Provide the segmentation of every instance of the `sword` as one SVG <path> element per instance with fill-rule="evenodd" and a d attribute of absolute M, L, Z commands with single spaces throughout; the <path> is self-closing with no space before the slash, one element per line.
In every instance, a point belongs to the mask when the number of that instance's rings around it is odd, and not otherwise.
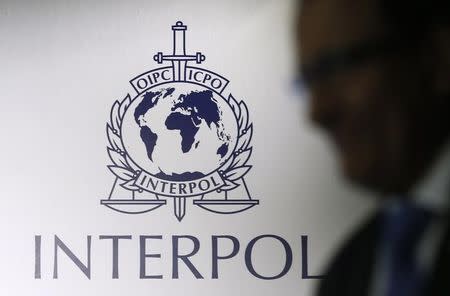
<path fill-rule="evenodd" d="M 174 81 L 186 81 L 186 65 L 188 61 L 196 61 L 197 64 L 201 64 L 205 60 L 205 56 L 202 53 L 198 52 L 194 55 L 187 55 L 186 52 L 185 39 L 185 35 L 187 28 L 180 20 L 172 27 L 173 33 L 173 55 L 163 55 L 162 51 L 154 55 L 154 59 L 159 65 L 165 61 L 171 61 L 173 70 L 173 77 Z"/>
<path fill-rule="evenodd" d="M 187 55 L 186 52 L 185 36 L 186 34 L 187 26 L 180 21 L 179 21 L 174 25 L 172 26 L 173 34 L 173 51 L 172 55 L 165 55 L 161 52 L 158 52 L 153 58 L 159 65 L 165 61 L 169 61 L 172 63 L 173 73 L 173 81 L 186 81 L 186 66 L 188 61 L 195 61 L 198 65 L 205 61 L 205 57 L 202 53 L 198 52 L 194 55 Z M 184 218 L 186 209 L 186 197 L 174 197 L 174 213 L 179 222 Z"/>
<path fill-rule="evenodd" d="M 179 222 L 184 218 L 186 211 L 186 197 L 174 197 L 174 213 Z"/>

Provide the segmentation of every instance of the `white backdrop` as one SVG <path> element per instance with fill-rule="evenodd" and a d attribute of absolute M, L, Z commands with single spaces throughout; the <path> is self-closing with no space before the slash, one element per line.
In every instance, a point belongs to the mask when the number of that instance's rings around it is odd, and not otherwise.
<path fill-rule="evenodd" d="M 0 1 L 0 196 L 1 200 L 0 231 L 0 295 L 265 295 L 310 295 L 318 281 L 300 279 L 300 235 L 308 235 L 310 242 L 310 273 L 319 274 L 334 250 L 351 229 L 371 208 L 370 200 L 361 198 L 362 193 L 348 188 L 338 176 L 332 152 L 323 136 L 309 124 L 307 117 L 307 100 L 299 97 L 293 85 L 295 69 L 292 33 L 293 1 L 268 0 L 196 1 Z M 135 76 L 158 66 L 152 59 L 154 53 L 171 51 L 171 25 L 180 19 L 188 26 L 187 47 L 189 52 L 202 51 L 207 59 L 203 66 L 230 79 L 233 94 L 247 103 L 254 126 L 252 169 L 247 178 L 251 192 L 262 204 L 246 212 L 232 216 L 214 215 L 189 205 L 185 219 L 180 223 L 173 217 L 170 205 L 148 214 L 129 216 L 119 214 L 99 205 L 99 201 L 108 194 L 113 177 L 106 167 L 109 161 L 106 151 L 105 127 L 112 103 L 132 91 L 128 81 Z M 245 268 L 243 250 L 233 259 L 220 264 L 220 280 L 211 280 L 210 236 L 216 234 L 230 234 L 239 238 L 243 247 L 254 237 L 261 234 L 277 234 L 288 240 L 294 252 L 294 263 L 291 271 L 282 279 L 271 281 L 256 280 Z M 200 238 L 202 245 L 199 253 L 193 260 L 206 279 L 198 281 L 182 267 L 179 280 L 171 280 L 170 235 L 189 234 Z M 60 257 L 59 280 L 52 279 L 53 237 L 56 233 L 81 259 L 85 259 L 86 235 L 92 235 L 92 279 L 88 280 L 67 258 Z M 164 257 L 151 264 L 155 271 L 164 275 L 164 280 L 139 280 L 138 253 L 139 235 L 164 235 L 164 240 L 154 246 Z M 255 267 L 268 274 L 281 270 L 283 257 L 278 246 L 266 244 L 255 255 Z M 111 280 L 111 242 L 98 241 L 98 235 L 133 235 L 133 240 L 120 243 L 120 279 Z M 42 235 L 42 280 L 34 279 L 34 235 Z"/>

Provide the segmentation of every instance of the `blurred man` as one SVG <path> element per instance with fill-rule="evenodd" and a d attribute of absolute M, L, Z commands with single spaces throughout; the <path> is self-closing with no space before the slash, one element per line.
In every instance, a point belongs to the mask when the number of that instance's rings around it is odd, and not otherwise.
<path fill-rule="evenodd" d="M 300 70 L 303 81 L 310 92 L 311 116 L 314 122 L 326 130 L 336 146 L 343 172 L 352 181 L 377 192 L 384 197 L 380 210 L 364 224 L 346 243 L 331 262 L 326 277 L 321 283 L 318 296 L 369 295 L 407 296 L 432 295 L 450 295 L 450 221 L 448 217 L 450 199 L 450 2 L 438 0 L 306 0 L 301 2 L 298 29 Z"/>

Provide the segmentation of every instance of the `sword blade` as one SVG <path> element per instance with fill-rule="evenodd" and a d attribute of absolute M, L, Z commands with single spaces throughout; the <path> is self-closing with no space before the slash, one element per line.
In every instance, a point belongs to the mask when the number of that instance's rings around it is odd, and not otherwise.
<path fill-rule="evenodd" d="M 179 222 L 184 218 L 186 211 L 186 197 L 174 197 L 174 213 Z"/>

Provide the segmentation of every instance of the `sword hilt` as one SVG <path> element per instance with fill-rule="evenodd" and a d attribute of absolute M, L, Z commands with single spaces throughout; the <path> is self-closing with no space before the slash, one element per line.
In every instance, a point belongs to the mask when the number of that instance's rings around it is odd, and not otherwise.
<path fill-rule="evenodd" d="M 168 61 L 172 62 L 173 74 L 173 81 L 185 81 L 186 71 L 186 66 L 188 61 L 194 61 L 198 64 L 202 63 L 206 58 L 202 53 L 198 52 L 194 55 L 186 55 L 185 38 L 185 33 L 188 27 L 179 21 L 172 27 L 173 33 L 173 55 L 165 55 L 164 56 L 162 52 L 158 52 L 153 58 L 158 64 Z"/>
<path fill-rule="evenodd" d="M 173 55 L 176 56 L 185 56 L 186 54 L 185 49 L 186 51 L 185 42 L 185 33 L 187 29 L 187 25 L 186 27 L 181 21 L 178 21 L 173 27 L 172 25 L 174 43 L 173 46 Z"/>
<path fill-rule="evenodd" d="M 187 55 L 186 52 L 185 37 L 185 33 L 188 27 L 182 23 L 184 22 L 179 21 L 172 27 L 173 33 L 173 55 L 165 55 L 161 52 L 159 52 L 153 57 L 156 62 L 160 64 L 166 61 L 176 62 L 177 61 L 194 61 L 198 64 L 202 63 L 206 58 L 202 53 L 198 52 L 194 55 Z"/>
<path fill-rule="evenodd" d="M 161 52 L 156 53 L 153 58 L 159 65 L 165 61 L 194 61 L 198 64 L 202 63 L 207 58 L 202 53 L 198 52 L 194 55 L 186 55 L 182 56 L 174 55 L 163 55 L 163 53 Z"/>

